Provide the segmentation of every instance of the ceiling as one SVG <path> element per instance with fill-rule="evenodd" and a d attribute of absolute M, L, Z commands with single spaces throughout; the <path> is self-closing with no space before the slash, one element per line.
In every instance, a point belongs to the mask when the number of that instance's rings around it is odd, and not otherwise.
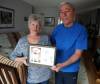
<path fill-rule="evenodd" d="M 24 1 L 32 5 L 33 5 L 34 8 L 42 8 L 40 7 L 45 8 L 50 7 L 48 8 L 53 7 L 58 7 L 61 1 L 67 1 L 71 3 L 75 6 L 77 10 L 81 9 L 85 9 L 90 8 L 99 7 L 100 9 L 100 0 L 22 0 Z"/>

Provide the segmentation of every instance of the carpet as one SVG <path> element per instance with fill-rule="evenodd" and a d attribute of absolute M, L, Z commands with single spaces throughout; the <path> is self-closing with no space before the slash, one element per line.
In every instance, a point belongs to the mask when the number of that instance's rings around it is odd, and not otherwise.
<path fill-rule="evenodd" d="M 78 78 L 78 84 L 89 84 L 88 77 L 87 75 L 85 66 L 82 60 L 81 59 L 80 71 L 79 69 Z"/>

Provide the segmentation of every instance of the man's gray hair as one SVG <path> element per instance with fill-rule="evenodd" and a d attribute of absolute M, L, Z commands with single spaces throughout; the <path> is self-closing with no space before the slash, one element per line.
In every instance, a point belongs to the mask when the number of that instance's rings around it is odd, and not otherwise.
<path fill-rule="evenodd" d="M 64 5 L 69 5 L 74 11 L 75 9 L 74 5 L 66 1 L 62 1 L 64 2 L 61 2 L 59 7 L 60 7 Z"/>

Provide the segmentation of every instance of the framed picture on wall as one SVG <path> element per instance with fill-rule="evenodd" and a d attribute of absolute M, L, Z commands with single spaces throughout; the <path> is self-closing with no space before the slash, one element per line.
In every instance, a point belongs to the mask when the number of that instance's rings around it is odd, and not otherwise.
<path fill-rule="evenodd" d="M 44 20 L 44 26 L 54 26 L 55 24 L 55 18 L 53 17 L 45 17 Z"/>
<path fill-rule="evenodd" d="M 47 46 L 34 45 L 30 45 L 29 52 L 29 63 L 37 64 L 50 66 L 54 66 L 55 54 L 55 47 Z"/>
<path fill-rule="evenodd" d="M 13 28 L 14 26 L 14 9 L 7 8 L 2 6 L 0 6 L 0 29 L 3 28 Z"/>

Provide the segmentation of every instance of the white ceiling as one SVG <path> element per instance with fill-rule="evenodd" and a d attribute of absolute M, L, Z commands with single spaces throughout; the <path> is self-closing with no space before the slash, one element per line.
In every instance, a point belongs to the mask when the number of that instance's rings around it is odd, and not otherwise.
<path fill-rule="evenodd" d="M 77 10 L 82 9 L 84 9 L 96 7 L 100 7 L 100 0 L 22 0 L 24 1 L 32 5 L 33 5 L 34 8 L 42 8 L 40 7 L 44 8 L 47 7 L 45 8 L 50 7 L 58 7 L 60 2 L 63 1 L 67 1 L 71 3 L 75 6 Z"/>

